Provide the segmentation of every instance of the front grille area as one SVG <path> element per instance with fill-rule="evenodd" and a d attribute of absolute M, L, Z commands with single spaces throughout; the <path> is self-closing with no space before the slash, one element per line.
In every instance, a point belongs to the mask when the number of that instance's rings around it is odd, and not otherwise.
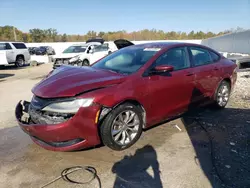
<path fill-rule="evenodd" d="M 71 118 L 74 114 L 59 113 L 53 112 L 42 111 L 43 108 L 53 102 L 61 100 L 62 99 L 46 99 L 35 96 L 32 99 L 31 103 L 30 103 L 28 112 L 30 116 L 31 121 L 36 124 L 41 124 L 45 125 L 50 124 L 56 124 L 64 122 Z"/>
<path fill-rule="evenodd" d="M 59 65 L 64 64 L 69 64 L 69 60 L 72 58 L 58 58 L 55 60 L 55 64 Z"/>

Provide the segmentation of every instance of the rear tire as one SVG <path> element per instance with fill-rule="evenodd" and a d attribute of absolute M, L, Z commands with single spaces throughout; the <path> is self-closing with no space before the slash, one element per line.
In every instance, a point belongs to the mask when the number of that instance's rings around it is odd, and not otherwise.
<path fill-rule="evenodd" d="M 101 138 L 104 144 L 105 145 L 114 150 L 120 151 L 128 148 L 138 141 L 142 133 L 143 119 L 141 110 L 136 106 L 132 104 L 128 103 L 124 104 L 120 105 L 110 112 L 101 124 L 100 129 Z"/>
<path fill-rule="evenodd" d="M 23 67 L 25 63 L 24 58 L 22 56 L 18 56 L 16 60 L 15 65 L 18 67 Z"/>
<path fill-rule="evenodd" d="M 229 100 L 231 89 L 230 83 L 224 80 L 220 83 L 220 84 L 217 89 L 214 97 L 215 103 L 215 107 L 219 109 L 225 108 Z"/>

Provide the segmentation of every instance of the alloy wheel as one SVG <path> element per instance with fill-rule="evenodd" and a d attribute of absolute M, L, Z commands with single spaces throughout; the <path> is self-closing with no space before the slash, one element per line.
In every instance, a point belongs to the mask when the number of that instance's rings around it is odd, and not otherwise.
<path fill-rule="evenodd" d="M 230 87 L 229 89 L 228 85 L 222 85 L 219 89 L 217 96 L 217 101 L 218 105 L 222 107 L 226 105 L 229 99 L 230 91 Z"/>
<path fill-rule="evenodd" d="M 112 138 L 114 142 L 120 145 L 127 145 L 131 143 L 137 135 L 139 131 L 139 129 L 140 121 L 138 116 L 134 111 L 130 110 L 126 110 L 117 115 L 113 122 L 112 126 L 111 131 Z"/>

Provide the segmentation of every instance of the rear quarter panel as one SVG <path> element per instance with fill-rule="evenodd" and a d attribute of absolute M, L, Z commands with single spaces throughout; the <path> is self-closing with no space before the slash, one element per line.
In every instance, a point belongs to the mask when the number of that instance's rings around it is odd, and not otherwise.
<path fill-rule="evenodd" d="M 237 78 L 237 65 L 232 61 L 228 59 L 225 58 L 221 60 L 222 62 L 222 79 L 230 79 L 231 83 L 231 88 L 233 88 L 236 82 Z"/>

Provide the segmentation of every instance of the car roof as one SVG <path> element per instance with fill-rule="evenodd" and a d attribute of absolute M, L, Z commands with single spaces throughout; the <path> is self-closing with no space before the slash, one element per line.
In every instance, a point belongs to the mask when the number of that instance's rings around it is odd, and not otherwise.
<path fill-rule="evenodd" d="M 198 44 L 193 43 L 179 42 L 152 42 L 148 43 L 138 44 L 132 46 L 128 46 L 132 48 L 135 47 L 151 48 L 164 48 L 162 49 L 171 47 L 184 46 L 196 46 L 205 47 L 205 46 Z"/>

